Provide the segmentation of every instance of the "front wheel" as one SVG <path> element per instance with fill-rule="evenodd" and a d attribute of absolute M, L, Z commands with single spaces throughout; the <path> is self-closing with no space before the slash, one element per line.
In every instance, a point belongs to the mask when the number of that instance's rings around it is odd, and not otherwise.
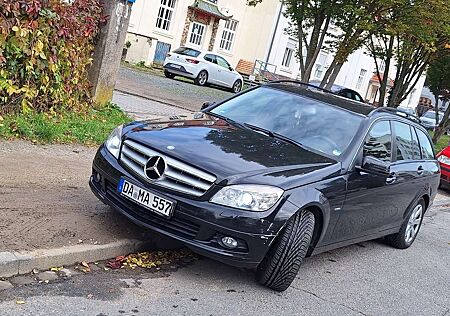
<path fill-rule="evenodd" d="M 421 198 L 411 212 L 409 212 L 402 225 L 399 232 L 385 237 L 387 243 L 396 248 L 401 249 L 405 249 L 411 246 L 415 240 L 417 236 L 422 223 L 425 211 L 425 201 Z"/>
<path fill-rule="evenodd" d="M 198 75 L 195 80 L 195 84 L 202 86 L 206 85 L 208 79 L 208 75 L 207 71 L 203 70 L 198 74 Z"/>
<path fill-rule="evenodd" d="M 233 85 L 232 90 L 235 93 L 239 93 L 242 89 L 242 81 L 240 80 L 236 80 Z"/>
<path fill-rule="evenodd" d="M 302 262 L 306 255 L 312 239 L 315 222 L 315 217 L 309 210 L 303 210 L 295 215 L 287 222 L 286 226 L 277 238 L 267 254 L 257 269 L 256 278 L 259 283 L 272 289 L 280 292 L 286 290 L 291 284 L 295 278 Z"/>

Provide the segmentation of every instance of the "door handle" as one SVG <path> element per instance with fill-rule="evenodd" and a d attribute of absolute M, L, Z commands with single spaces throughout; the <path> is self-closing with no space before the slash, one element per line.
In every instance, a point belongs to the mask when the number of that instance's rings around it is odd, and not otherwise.
<path fill-rule="evenodd" d="M 420 175 L 422 175 L 424 172 L 424 168 L 421 166 L 419 166 L 417 170 L 417 174 Z"/>
<path fill-rule="evenodd" d="M 386 179 L 386 183 L 389 184 L 393 184 L 397 179 L 397 175 L 395 173 L 391 173 Z"/>

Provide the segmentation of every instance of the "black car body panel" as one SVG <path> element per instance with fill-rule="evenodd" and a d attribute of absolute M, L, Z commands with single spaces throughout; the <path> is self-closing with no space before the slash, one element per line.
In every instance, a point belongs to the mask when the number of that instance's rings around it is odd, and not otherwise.
<path fill-rule="evenodd" d="M 232 265 L 250 268 L 257 267 L 288 220 L 300 210 L 307 208 L 315 214 L 316 222 L 312 244 L 308 254 L 314 254 L 361 241 L 381 237 L 398 231 L 408 211 L 418 199 L 424 198 L 428 207 L 435 197 L 439 183 L 439 164 L 434 158 L 422 159 L 422 153 L 418 159 L 407 161 L 393 161 L 389 164 L 390 172 L 395 173 L 396 181 L 388 184 L 389 175 L 363 172 L 361 168 L 363 156 L 363 144 L 373 126 L 382 121 L 407 123 L 413 131 L 418 130 L 426 132 L 420 125 L 405 118 L 394 114 L 375 110 L 371 107 L 317 90 L 279 83 L 270 85 L 275 89 L 307 96 L 361 116 L 362 122 L 348 148 L 338 157 L 333 157 L 310 148 L 264 134 L 213 115 L 210 111 L 224 102 L 217 104 L 189 117 L 176 117 L 131 123 L 123 128 L 123 140 L 129 140 L 150 148 L 164 156 L 181 161 L 197 169 L 214 175 L 216 179 L 209 189 L 201 196 L 192 196 L 163 187 L 151 181 L 146 181 L 132 172 L 103 146 L 98 151 L 93 163 L 93 174 L 90 180 L 90 187 L 97 197 L 138 224 L 179 240 L 195 251 Z M 259 212 L 242 210 L 212 203 L 210 199 L 224 187 L 238 184 L 267 185 L 283 189 L 284 193 L 278 202 L 268 210 Z M 169 219 L 161 217 L 120 196 L 117 187 L 121 177 L 149 191 L 177 202 L 173 217 Z M 238 240 L 238 248 L 231 250 L 223 246 L 220 240 L 222 236 L 230 236 Z M 393 139 L 392 146 L 396 146 L 397 139 Z"/>

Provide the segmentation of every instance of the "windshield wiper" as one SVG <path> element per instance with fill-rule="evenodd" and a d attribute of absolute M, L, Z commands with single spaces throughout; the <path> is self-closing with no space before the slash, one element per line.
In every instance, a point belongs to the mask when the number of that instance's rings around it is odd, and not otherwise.
<path fill-rule="evenodd" d="M 238 126 L 241 127 L 244 125 L 238 122 L 233 120 L 233 119 L 223 116 L 219 114 L 208 111 L 207 112 L 203 112 L 205 113 L 215 117 L 223 120 L 232 125 Z"/>
<path fill-rule="evenodd" d="M 295 145 L 304 149 L 305 147 L 300 143 L 295 141 L 290 138 L 272 131 L 265 129 L 261 127 L 246 123 L 243 123 L 244 126 L 255 131 L 263 133 L 273 138 L 280 139 L 291 144 Z"/>

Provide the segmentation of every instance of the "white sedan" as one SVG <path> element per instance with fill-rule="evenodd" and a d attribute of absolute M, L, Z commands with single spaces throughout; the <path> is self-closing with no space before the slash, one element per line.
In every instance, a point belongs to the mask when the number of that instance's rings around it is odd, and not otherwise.
<path fill-rule="evenodd" d="M 181 47 L 167 54 L 164 64 L 164 73 L 167 78 L 174 78 L 176 75 L 193 79 L 197 85 L 203 86 L 207 84 L 211 84 L 229 88 L 235 93 L 242 91 L 243 81 L 242 76 L 235 70 L 231 66 L 224 58 L 212 52 L 208 51 L 204 52 L 194 49 L 185 47 Z"/>

